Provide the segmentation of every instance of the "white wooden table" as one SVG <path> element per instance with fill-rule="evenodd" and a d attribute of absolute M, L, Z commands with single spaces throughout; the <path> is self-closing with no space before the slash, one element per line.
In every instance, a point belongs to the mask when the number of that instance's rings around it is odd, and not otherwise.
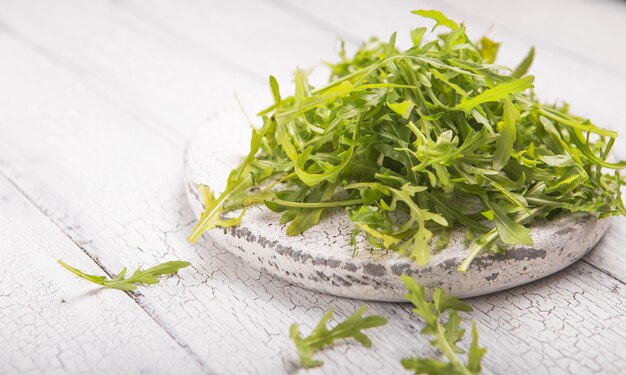
<path fill-rule="evenodd" d="M 300 321 L 308 331 L 330 305 L 336 308 L 339 319 L 351 314 L 362 302 L 306 291 L 248 268 L 238 259 L 204 241 L 194 247 L 184 240 L 195 220 L 183 194 L 182 151 L 193 130 L 234 92 L 253 98 L 266 87 L 266 76 L 274 73 L 285 87 L 295 66 L 308 67 L 333 56 L 339 36 L 352 48 L 372 34 L 385 38 L 394 30 L 401 32 L 400 43 L 406 43 L 408 30 L 420 21 L 408 11 L 417 8 L 439 8 L 454 18 L 466 21 L 470 34 L 478 38 L 485 32 L 503 43 L 499 62 L 515 65 L 533 44 L 538 48 L 533 70 L 539 95 L 546 100 L 567 99 L 575 111 L 623 133 L 617 155 L 626 157 L 626 2 L 607 0 L 394 1 L 353 0 L 267 1 L 63 0 L 52 1 L 2 0 L 0 4 L 0 373 L 220 373 L 290 373 L 302 371 L 294 367 L 295 354 L 288 333 L 289 324 Z M 484 361 L 485 373 L 505 374 L 618 373 L 626 372 L 626 242 L 626 219 L 616 218 L 611 230 L 591 254 L 559 274 L 522 287 L 470 300 L 487 354 Z M 367 303 L 370 312 L 388 316 L 390 325 L 369 332 L 374 344 L 370 351 L 350 342 L 318 354 L 326 365 L 309 373 L 405 373 L 398 361 L 404 356 L 434 354 L 419 333 L 420 323 L 403 304 Z M 74 277 L 55 263 L 58 257 L 90 273 L 116 274 L 124 266 L 133 267 L 175 259 L 189 260 L 193 265 L 156 286 L 139 288 L 138 295 L 100 289 Z"/>

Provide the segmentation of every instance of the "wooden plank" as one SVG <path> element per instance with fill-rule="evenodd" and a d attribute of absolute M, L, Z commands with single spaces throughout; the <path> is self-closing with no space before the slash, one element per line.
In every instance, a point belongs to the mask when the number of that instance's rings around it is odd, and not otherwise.
<path fill-rule="evenodd" d="M 588 65 L 608 71 L 622 78 L 626 78 L 626 68 L 622 62 L 626 57 L 626 43 L 615 43 L 617 36 L 626 35 L 626 26 L 623 21 L 626 16 L 626 7 L 622 2 L 615 0 L 558 0 L 547 2 L 539 0 L 529 0 L 522 5 L 516 0 L 506 0 L 495 3 L 489 0 L 439 1 L 426 0 L 418 2 L 395 0 L 388 1 L 383 4 L 375 0 L 333 2 L 326 0 L 319 2 L 310 1 L 266 0 L 307 18 L 310 23 L 342 32 L 343 37 L 352 41 L 362 40 L 364 36 L 358 30 L 365 30 L 371 33 L 385 37 L 394 30 L 400 31 L 410 26 L 415 28 L 415 17 L 408 13 L 415 9 L 438 9 L 458 20 L 468 21 L 467 25 L 475 29 L 475 25 L 480 25 L 479 34 L 495 31 L 509 34 L 515 39 L 542 46 L 546 49 L 576 61 L 583 61 Z M 379 35 L 378 30 L 385 31 Z"/>
<path fill-rule="evenodd" d="M 534 43 L 544 45 L 576 59 L 620 75 L 622 78 L 626 77 L 626 66 L 622 63 L 626 58 L 626 43 L 615 43 L 618 37 L 626 34 L 626 25 L 623 21 L 626 17 L 626 6 L 623 1 L 613 0 L 555 0 L 549 1 L 533 0 L 525 1 L 522 6 L 518 1 L 508 0 L 495 2 L 487 0 L 471 0 L 459 2 L 444 1 L 444 6 L 462 11 L 471 19 L 480 19 L 484 22 L 494 25 L 494 28 L 505 30 Z"/>
<path fill-rule="evenodd" d="M 210 7 L 188 0 L 173 8 L 169 2 L 157 1 L 150 4 L 123 2 L 62 0 L 54 5 L 25 1 L 5 1 L 0 21 L 6 31 L 28 44 L 40 54 L 55 61 L 80 77 L 81 82 L 100 92 L 103 97 L 141 120 L 145 124 L 162 130 L 166 136 L 179 134 L 171 139 L 178 142 L 189 137 L 194 128 L 227 97 L 238 96 L 258 98 L 261 91 L 270 102 L 267 80 L 270 73 L 278 77 L 284 92 L 291 92 L 291 74 L 297 66 L 307 69 L 334 55 L 335 36 L 290 16 L 285 12 L 262 3 L 239 0 L 212 3 Z M 156 107 L 153 103 L 168 103 Z"/>
<path fill-rule="evenodd" d="M 623 234 L 626 233 L 626 217 L 618 217 L 613 219 L 612 227 L 595 247 L 593 251 L 583 258 L 583 260 L 594 266 L 599 268 L 616 278 L 624 282 L 626 273 L 626 246 L 626 239 Z"/>
<path fill-rule="evenodd" d="M 88 272 L 101 274 L 102 270 L 74 243 L 63 234 L 16 189 L 4 177 L 0 176 L 0 260 L 2 267 L 0 284 L 0 373 L 116 373 L 167 372 L 203 373 L 207 371 L 202 361 L 163 330 L 131 297 L 121 291 L 99 290 L 94 286 L 73 276 L 56 263 L 57 257 Z M 163 282 L 175 285 L 178 280 L 174 277 Z"/>
<path fill-rule="evenodd" d="M 261 84 L 261 76 L 235 67 L 234 63 L 206 48 L 183 42 L 175 35 L 138 18 L 131 13 L 107 1 L 95 1 L 90 4 L 78 1 L 62 1 L 56 4 L 37 4 L 17 1 L 3 3 L 3 10 L 0 16 L 0 29 L 26 44 L 39 55 L 63 67 L 100 95 L 102 100 L 114 104 L 149 127 L 159 130 L 174 142 L 181 141 L 180 133 L 186 131 L 187 136 L 211 110 L 209 104 L 218 100 L 225 92 L 246 91 Z M 154 107 L 155 102 L 169 104 Z"/>
<path fill-rule="evenodd" d="M 475 309 L 473 316 L 481 328 L 483 342 L 489 349 L 486 368 L 495 374 L 514 373 L 555 374 L 601 374 L 620 373 L 626 367 L 626 332 L 622 329 L 626 324 L 626 286 L 618 281 L 579 261 L 564 271 L 545 279 L 510 290 L 470 300 Z"/>

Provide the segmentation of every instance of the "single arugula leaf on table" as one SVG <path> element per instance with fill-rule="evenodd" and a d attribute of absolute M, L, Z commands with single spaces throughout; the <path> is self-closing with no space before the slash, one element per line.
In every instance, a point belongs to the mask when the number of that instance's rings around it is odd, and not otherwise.
<path fill-rule="evenodd" d="M 461 301 L 457 297 L 447 294 L 441 288 L 434 288 L 431 299 L 427 299 L 426 290 L 422 285 L 418 285 L 411 277 L 403 274 L 402 279 L 409 292 L 404 297 L 414 305 L 413 312 L 424 320 L 425 325 L 421 333 L 435 338 L 431 342 L 445 357 L 446 361 L 429 358 L 404 358 L 401 362 L 405 368 L 419 374 L 439 375 L 448 374 L 475 375 L 481 373 L 481 361 L 486 352 L 485 348 L 478 347 L 478 334 L 474 320 L 472 320 L 472 339 L 465 364 L 459 356 L 465 351 L 456 344 L 464 338 L 465 330 L 460 328 L 461 319 L 458 312 L 471 312 L 473 307 Z"/>
<path fill-rule="evenodd" d="M 139 268 L 132 273 L 128 278 L 125 278 L 127 270 L 125 266 L 118 275 L 108 280 L 105 276 L 98 276 L 85 273 L 67 264 L 61 260 L 57 260 L 59 264 L 77 276 L 98 285 L 108 288 L 128 291 L 132 291 L 136 289 L 137 284 L 155 284 L 159 283 L 159 276 L 176 274 L 179 269 L 189 266 L 190 262 L 180 261 L 169 261 L 147 269 L 143 270 Z"/>
<path fill-rule="evenodd" d="M 322 366 L 323 362 L 313 358 L 313 354 L 317 351 L 327 346 L 333 345 L 337 340 L 352 338 L 364 346 L 369 348 L 372 344 L 370 339 L 361 330 L 382 326 L 386 324 L 387 320 L 381 316 L 372 315 L 364 317 L 362 316 L 366 309 L 366 306 L 361 306 L 357 311 L 345 320 L 341 322 L 331 329 L 328 328 L 328 322 L 332 319 L 334 311 L 332 308 L 325 314 L 310 335 L 302 338 L 298 324 L 294 323 L 290 328 L 290 336 L 294 343 L 300 359 L 300 363 L 303 368 L 310 368 Z"/>

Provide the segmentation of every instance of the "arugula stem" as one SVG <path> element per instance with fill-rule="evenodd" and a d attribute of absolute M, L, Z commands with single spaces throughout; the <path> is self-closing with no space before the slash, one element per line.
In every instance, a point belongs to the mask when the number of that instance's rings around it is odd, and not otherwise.
<path fill-rule="evenodd" d="M 437 340 L 440 344 L 438 347 L 444 355 L 455 367 L 455 369 L 459 370 L 462 374 L 467 375 L 473 375 L 459 359 L 454 351 L 450 345 L 446 337 L 445 330 L 441 323 L 437 321 L 437 329 L 436 334 Z"/>
<path fill-rule="evenodd" d="M 357 205 L 362 203 L 362 199 L 357 199 L 341 201 L 319 202 L 299 202 L 289 201 L 274 197 L 268 200 L 269 201 L 284 206 L 288 207 L 301 208 L 326 208 Z"/>
<path fill-rule="evenodd" d="M 274 183 L 269 184 L 260 190 L 262 192 L 266 192 L 270 190 L 281 183 L 282 183 L 290 179 L 297 177 L 297 173 L 293 172 L 289 174 L 273 182 Z"/>

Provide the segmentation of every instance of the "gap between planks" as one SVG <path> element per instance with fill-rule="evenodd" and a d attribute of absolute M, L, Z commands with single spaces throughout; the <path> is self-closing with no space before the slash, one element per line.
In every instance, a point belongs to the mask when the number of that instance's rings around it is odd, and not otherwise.
<path fill-rule="evenodd" d="M 85 255 L 103 272 L 111 279 L 117 275 L 108 270 L 99 260 L 96 256 L 85 249 L 82 245 L 66 232 L 63 229 L 55 220 L 52 220 L 48 213 L 40 206 L 24 191 L 0 168 L 0 178 L 4 179 L 11 186 L 38 212 L 48 219 L 51 224 L 66 238 L 74 244 Z M 139 298 L 139 296 L 136 292 L 126 291 L 118 291 L 125 294 L 131 300 L 153 321 L 159 326 L 161 330 L 175 342 L 180 348 L 184 350 L 190 355 L 208 372 L 209 367 L 193 349 L 179 339 L 154 315 L 149 313 Z"/>

